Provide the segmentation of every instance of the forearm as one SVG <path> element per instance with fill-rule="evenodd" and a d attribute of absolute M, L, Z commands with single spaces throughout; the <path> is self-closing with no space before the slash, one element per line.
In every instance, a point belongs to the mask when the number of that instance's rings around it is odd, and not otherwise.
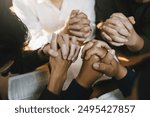
<path fill-rule="evenodd" d="M 132 39 L 131 44 L 130 42 L 127 46 L 129 50 L 133 52 L 137 52 L 141 50 L 142 50 L 142 49 L 144 46 L 144 39 L 143 41 L 142 37 L 140 37 L 134 30 L 134 33 L 132 37 L 131 36 Z"/>
<path fill-rule="evenodd" d="M 49 91 L 55 94 L 60 95 L 61 92 L 66 78 L 67 77 L 67 73 L 66 72 L 62 73 L 64 72 L 60 73 L 62 72 L 57 72 L 57 70 L 53 71 L 52 69 L 51 74 L 49 80 L 49 82 L 47 88 Z"/>
<path fill-rule="evenodd" d="M 93 91 L 91 87 L 90 88 L 86 88 L 82 86 L 74 79 L 71 83 L 66 91 L 64 91 L 62 95 L 63 99 L 68 100 L 85 100 L 89 99 L 90 96 L 92 92 Z"/>
<path fill-rule="evenodd" d="M 134 82 L 135 76 L 136 74 L 134 70 L 130 69 L 128 69 L 127 73 L 123 78 L 119 79 L 113 78 L 117 84 L 119 89 L 120 89 L 124 96 L 126 97 L 130 95 L 131 94 L 131 90 Z"/>

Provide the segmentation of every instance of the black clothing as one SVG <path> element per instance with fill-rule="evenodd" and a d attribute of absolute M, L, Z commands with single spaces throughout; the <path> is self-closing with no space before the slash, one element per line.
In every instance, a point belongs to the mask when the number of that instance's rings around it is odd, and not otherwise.
<path fill-rule="evenodd" d="M 22 74 L 34 71 L 37 67 L 39 67 L 44 64 L 48 62 L 49 58 L 48 60 L 48 57 L 45 57 L 41 58 L 38 53 L 38 50 L 34 50 L 36 51 L 27 51 L 23 52 L 22 56 L 15 59 L 15 63 L 11 66 L 10 71 L 10 72 L 14 74 L 16 73 L 18 74 Z"/>
<path fill-rule="evenodd" d="M 90 96 L 92 92 L 92 88 L 85 88 L 81 86 L 81 85 L 76 82 L 76 80 L 73 80 L 66 91 L 63 91 L 61 95 L 57 95 L 47 90 L 49 89 L 45 88 L 45 89 L 41 95 L 39 99 L 42 100 L 85 100 L 89 99 Z"/>
<path fill-rule="evenodd" d="M 136 31 L 144 40 L 144 48 L 138 53 L 143 53 L 150 52 L 150 14 L 150 2 L 144 3 L 137 3 L 133 0 L 96 0 L 95 8 L 96 14 L 96 23 L 97 25 L 100 21 L 104 21 L 110 17 L 113 13 L 117 13 L 119 12 L 123 13 L 126 17 L 133 16 L 135 18 L 136 24 L 135 23 L 134 27 Z M 127 55 L 131 55 L 134 53 L 129 52 L 127 48 L 125 47 L 115 47 L 116 49 L 118 48 L 123 53 Z M 96 37 L 99 39 L 101 39 L 100 32 L 97 28 L 96 33 Z"/>
<path fill-rule="evenodd" d="M 119 80 L 117 80 L 114 78 L 112 79 L 114 79 L 118 86 L 118 87 L 122 93 L 125 97 L 129 96 L 131 93 L 132 88 L 135 80 L 136 74 L 136 72 L 134 70 L 130 69 L 128 69 L 128 71 L 126 75 L 123 79 Z"/>

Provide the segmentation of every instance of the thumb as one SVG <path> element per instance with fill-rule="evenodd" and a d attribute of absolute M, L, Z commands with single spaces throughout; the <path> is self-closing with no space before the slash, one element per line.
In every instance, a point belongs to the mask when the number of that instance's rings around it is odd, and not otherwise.
<path fill-rule="evenodd" d="M 55 57 L 59 56 L 58 55 L 58 52 L 53 50 L 54 49 L 50 49 L 48 52 L 50 56 Z"/>
<path fill-rule="evenodd" d="M 95 63 L 94 62 L 93 67 L 94 69 L 100 72 L 105 73 L 109 70 L 110 66 L 110 65 L 103 63 L 97 63 L 99 62 Z"/>

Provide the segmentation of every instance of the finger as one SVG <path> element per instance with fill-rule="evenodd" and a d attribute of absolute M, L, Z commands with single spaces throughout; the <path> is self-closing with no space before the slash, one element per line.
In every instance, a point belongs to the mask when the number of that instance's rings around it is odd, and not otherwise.
<path fill-rule="evenodd" d="M 112 25 L 124 28 L 124 26 L 119 17 L 112 17 L 108 19 L 104 22 L 103 26 L 107 25 L 108 24 L 112 24 Z M 102 28 L 103 28 L 103 27 L 102 26 Z"/>
<path fill-rule="evenodd" d="M 134 18 L 135 17 L 132 16 L 128 17 L 129 21 L 133 24 L 135 24 L 136 23 Z"/>
<path fill-rule="evenodd" d="M 83 32 L 70 30 L 71 31 L 69 31 L 71 35 L 81 38 L 84 38 L 84 33 Z"/>
<path fill-rule="evenodd" d="M 63 59 L 67 59 L 69 51 L 66 45 L 65 41 L 64 41 L 62 36 L 59 36 L 58 41 L 59 39 L 58 43 L 61 49 L 61 52 Z"/>
<path fill-rule="evenodd" d="M 100 57 L 101 58 L 102 58 L 107 54 L 107 50 L 103 48 L 93 48 L 87 51 L 85 56 L 85 60 L 88 60 L 92 57 L 90 56 L 96 55 Z"/>
<path fill-rule="evenodd" d="M 105 27 L 103 28 L 106 33 L 110 36 L 113 41 L 120 43 L 125 43 L 129 41 L 124 37 L 119 34 L 118 33 L 117 31 L 107 26 L 103 26 Z"/>
<path fill-rule="evenodd" d="M 98 40 L 92 40 L 95 44 L 95 46 L 100 48 L 111 49 L 110 47 L 106 42 Z"/>
<path fill-rule="evenodd" d="M 69 57 L 68 55 L 68 60 L 72 60 L 73 57 L 75 53 L 77 46 L 75 43 L 76 43 L 76 37 L 71 37 L 70 48 Z"/>
<path fill-rule="evenodd" d="M 126 37 L 128 37 L 129 35 L 129 33 L 127 29 L 123 27 L 116 26 L 111 24 L 106 24 L 105 26 L 109 27 L 117 31 L 121 36 L 125 38 Z M 124 36 L 125 36 L 125 37 L 124 37 Z"/>
<path fill-rule="evenodd" d="M 114 42 L 121 43 L 127 43 L 128 41 L 128 39 L 122 38 L 122 36 L 119 37 L 119 36 L 112 35 L 111 37 Z"/>
<path fill-rule="evenodd" d="M 84 26 L 82 25 L 76 24 L 72 24 L 74 25 L 69 25 L 68 28 L 70 30 L 80 31 Z"/>
<path fill-rule="evenodd" d="M 70 18 L 75 17 L 79 12 L 79 10 L 72 10 L 71 15 L 70 13 Z"/>
<path fill-rule="evenodd" d="M 78 23 L 81 19 L 74 17 L 69 20 L 69 25 L 72 25 Z"/>
<path fill-rule="evenodd" d="M 104 22 L 101 21 L 101 22 L 97 24 L 97 28 L 101 30 L 102 30 L 102 29 Z"/>
<path fill-rule="evenodd" d="M 80 51 L 80 46 L 77 46 L 74 56 L 73 55 L 72 60 L 74 63 L 77 59 Z"/>
<path fill-rule="evenodd" d="M 112 41 L 111 37 L 104 32 L 101 33 L 103 39 L 107 41 Z"/>
<path fill-rule="evenodd" d="M 91 32 L 86 32 L 88 33 L 84 33 L 84 38 L 88 38 L 91 34 Z"/>
<path fill-rule="evenodd" d="M 48 54 L 52 57 L 57 57 L 58 56 L 58 52 L 54 51 L 53 49 L 49 49 Z"/>
<path fill-rule="evenodd" d="M 115 13 L 111 16 L 114 17 L 118 17 L 122 20 L 121 21 L 128 30 L 129 31 L 130 31 L 134 28 L 133 27 L 129 20 L 124 14 L 120 13 Z"/>
<path fill-rule="evenodd" d="M 83 19 L 83 17 L 79 22 L 80 26 L 81 24 L 84 25 L 90 25 L 90 20 L 89 20 L 86 18 Z"/>
<path fill-rule="evenodd" d="M 66 50 L 68 54 L 69 52 L 69 45 L 70 39 L 69 35 L 65 34 L 62 36 L 62 37 L 65 43 L 66 47 Z"/>
<path fill-rule="evenodd" d="M 90 32 L 91 31 L 91 27 L 89 26 L 85 26 L 79 31 L 84 32 Z"/>
<path fill-rule="evenodd" d="M 77 17 L 80 18 L 87 18 L 87 15 L 82 12 L 81 12 L 79 13 L 78 13 Z"/>
<path fill-rule="evenodd" d="M 108 51 L 106 55 L 102 60 L 103 63 L 110 64 L 114 58 L 114 52 L 110 52 L 115 50 L 111 50 L 109 51 Z"/>
<path fill-rule="evenodd" d="M 98 63 L 94 63 L 93 66 L 94 69 L 105 74 L 109 72 L 107 71 L 111 71 L 112 68 L 111 67 L 113 66 L 103 63 L 96 62 Z"/>
<path fill-rule="evenodd" d="M 91 48 L 94 44 L 93 42 L 89 42 L 83 47 L 82 51 L 82 55 L 81 58 L 83 58 L 85 56 L 85 52 Z"/>
<path fill-rule="evenodd" d="M 57 51 L 57 37 L 58 39 L 57 34 L 53 33 L 52 35 L 52 39 L 50 45 L 51 48 L 55 51 Z"/>
<path fill-rule="evenodd" d="M 77 38 L 77 42 L 78 41 L 80 46 L 81 46 L 85 43 L 82 43 L 87 39 L 85 38 Z"/>
<path fill-rule="evenodd" d="M 111 42 L 109 42 L 111 45 L 119 47 L 119 46 L 123 46 L 125 44 L 123 43 Z"/>

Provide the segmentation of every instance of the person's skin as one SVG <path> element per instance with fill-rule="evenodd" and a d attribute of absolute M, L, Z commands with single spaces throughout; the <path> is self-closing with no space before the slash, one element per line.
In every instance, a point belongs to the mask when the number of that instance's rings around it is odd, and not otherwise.
<path fill-rule="evenodd" d="M 120 13 L 113 13 L 110 17 L 110 18 L 106 20 L 100 28 L 102 31 L 102 38 L 103 36 L 105 40 L 111 44 L 111 45 L 118 46 L 126 45 L 130 51 L 139 51 L 143 48 L 144 44 L 144 41 L 141 36 L 137 34 L 133 26 L 135 24 L 134 17 L 131 17 L 127 18 L 124 14 Z"/>
<path fill-rule="evenodd" d="M 61 8 L 63 1 L 64 0 L 50 0 L 58 9 L 62 9 Z"/>
<path fill-rule="evenodd" d="M 80 71 L 77 77 L 76 76 L 76 80 L 78 83 L 79 84 L 83 87 L 86 88 L 90 88 L 94 82 L 102 76 L 102 74 L 97 71 L 93 70 L 92 64 L 93 66 L 94 62 L 99 61 L 99 58 L 98 57 L 94 55 L 95 56 L 90 57 L 90 59 L 88 60 L 83 60 L 83 63 Z"/>
<path fill-rule="evenodd" d="M 70 35 L 78 37 L 79 41 L 83 41 L 91 34 L 90 21 L 87 16 L 87 15 L 82 12 L 81 12 L 78 10 L 73 10 L 70 15 L 69 20 L 67 21 L 65 26 L 61 32 L 62 33 L 70 34 Z M 63 1 L 64 0 L 50 0 L 58 9 L 62 9 L 61 8 Z"/>
<path fill-rule="evenodd" d="M 92 34 L 91 33 L 90 21 L 87 16 L 87 15 L 82 12 L 81 12 L 78 10 L 73 10 L 70 15 L 69 20 L 67 21 L 63 31 L 61 32 L 64 33 L 74 36 L 78 37 L 78 40 L 82 42 L 88 37 Z"/>
<path fill-rule="evenodd" d="M 100 62 L 103 57 L 107 54 L 107 49 L 111 49 L 110 48 L 105 42 L 93 40 L 94 41 L 91 41 L 85 45 L 82 51 L 82 55 L 83 63 L 80 71 L 76 79 L 77 82 L 82 86 L 86 88 L 87 88 L 91 87 L 93 83 L 103 75 L 103 73 L 101 73 L 93 69 L 93 64 L 96 62 Z"/>
<path fill-rule="evenodd" d="M 96 61 L 94 62 L 92 66 L 94 67 L 92 68 L 102 74 L 104 74 L 111 77 L 114 77 L 119 80 L 120 79 L 122 79 L 127 73 L 127 69 L 124 67 L 116 60 L 115 55 L 115 51 L 109 48 L 110 49 L 99 47 L 94 46 L 88 49 L 85 49 L 85 51 L 86 55 L 83 56 L 87 57 L 86 56 L 92 57 L 93 55 L 97 55 L 95 56 L 99 57 L 100 60 L 96 62 Z M 97 43 L 104 43 L 106 42 L 99 41 L 94 42 Z M 90 54 L 88 51 L 92 50 Z"/>
<path fill-rule="evenodd" d="M 49 62 L 49 63 L 51 66 L 51 72 L 47 89 L 51 92 L 55 94 L 59 95 L 62 90 L 62 88 L 67 77 L 67 72 L 72 62 L 76 60 L 78 56 L 80 50 L 78 45 L 77 40 L 75 37 L 71 37 L 67 35 L 61 35 L 57 37 L 53 37 L 52 42 L 50 45 L 50 48 L 49 53 L 51 54 L 52 52 L 56 53 L 56 55 L 55 57 L 51 56 Z M 62 52 L 65 52 L 66 57 L 61 56 L 63 55 Z M 69 39 L 72 38 L 74 39 Z"/>

